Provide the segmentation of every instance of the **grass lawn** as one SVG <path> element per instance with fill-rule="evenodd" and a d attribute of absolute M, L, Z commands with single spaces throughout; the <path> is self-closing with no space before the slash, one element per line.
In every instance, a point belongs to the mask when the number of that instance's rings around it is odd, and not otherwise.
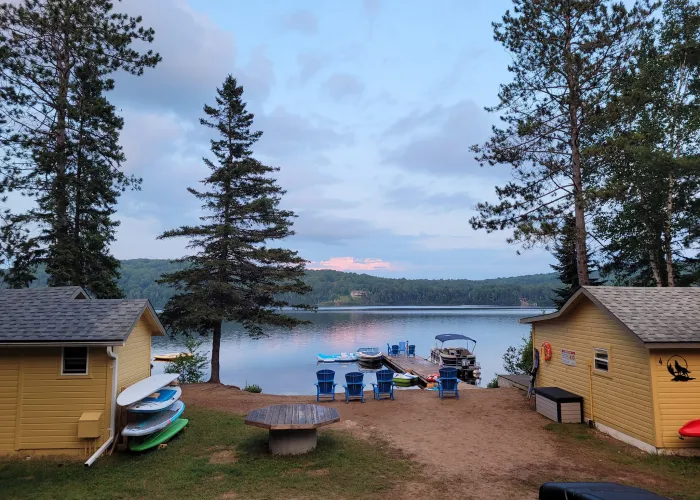
<path fill-rule="evenodd" d="M 572 449 L 588 460 L 601 465 L 601 469 L 615 469 L 623 480 L 615 481 L 630 484 L 637 477 L 644 477 L 645 483 L 637 485 L 655 492 L 663 496 L 679 500 L 700 500 L 700 457 L 687 457 L 656 455 L 649 454 L 633 448 L 591 429 L 587 425 L 559 424 L 547 424 L 546 429 L 556 434 L 558 438 L 570 444 Z M 601 477 L 596 477 L 595 472 L 591 470 L 589 480 L 600 481 Z M 558 480 L 572 480 L 565 478 L 559 478 Z"/>
<path fill-rule="evenodd" d="M 282 498 L 382 498 L 395 486 L 409 478 L 419 480 L 418 469 L 408 460 L 380 443 L 374 446 L 338 431 L 320 433 L 317 450 L 308 454 L 290 457 L 271 456 L 267 450 L 267 431 L 245 426 L 243 417 L 189 406 L 184 415 L 191 420 L 189 426 L 164 449 L 141 454 L 117 453 L 110 457 L 102 457 L 89 469 L 85 469 L 82 463 L 58 459 L 0 460 L 0 495 L 3 500 L 14 499 L 177 499 L 182 498 L 202 500 L 213 498 L 265 499 Z"/>

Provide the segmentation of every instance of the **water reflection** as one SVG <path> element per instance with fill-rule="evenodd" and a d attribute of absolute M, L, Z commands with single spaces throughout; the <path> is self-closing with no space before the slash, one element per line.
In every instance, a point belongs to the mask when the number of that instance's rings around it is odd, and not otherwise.
<path fill-rule="evenodd" d="M 355 351 L 358 347 L 378 347 L 385 351 L 387 343 L 396 343 L 406 339 L 415 344 L 417 354 L 428 357 L 436 335 L 443 333 L 460 333 L 475 338 L 477 360 L 481 363 L 483 381 L 489 381 L 502 367 L 502 356 L 508 346 L 516 344 L 529 332 L 529 326 L 518 324 L 518 318 L 540 314 L 542 309 L 461 307 L 451 308 L 395 308 L 321 309 L 317 313 L 303 312 L 290 313 L 299 318 L 311 320 L 312 324 L 300 326 L 292 330 L 272 329 L 267 337 L 252 340 L 238 324 L 226 324 L 222 335 L 221 360 L 221 378 L 224 383 L 242 387 L 248 383 L 261 385 L 265 393 L 282 394 L 315 394 L 315 372 L 322 368 L 332 368 L 336 373 L 336 383 L 343 385 L 345 373 L 358 370 L 357 363 L 336 363 L 317 366 L 316 355 Z M 182 350 L 181 342 L 167 338 L 155 338 L 153 342 L 154 354 Z M 365 384 L 375 381 L 374 372 L 365 372 Z M 162 371 L 163 363 L 155 363 L 154 371 Z"/>

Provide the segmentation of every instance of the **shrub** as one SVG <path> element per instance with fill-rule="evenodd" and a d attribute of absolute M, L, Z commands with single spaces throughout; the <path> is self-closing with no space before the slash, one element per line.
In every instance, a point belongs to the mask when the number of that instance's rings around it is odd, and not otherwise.
<path fill-rule="evenodd" d="M 492 388 L 498 388 L 499 386 L 498 379 L 498 375 L 497 375 L 487 384 L 487 388 L 491 389 Z"/>
<path fill-rule="evenodd" d="M 244 391 L 246 391 L 252 393 L 262 393 L 262 389 L 259 385 L 255 384 L 246 384 L 245 388 L 244 386 Z"/>
<path fill-rule="evenodd" d="M 179 356 L 172 361 L 167 363 L 164 371 L 167 373 L 179 373 L 181 383 L 199 383 L 203 382 L 205 370 L 208 364 L 208 358 L 199 352 L 203 342 L 193 337 L 186 336 L 184 341 L 184 345 L 189 355 L 185 356 Z"/>
<path fill-rule="evenodd" d="M 533 350 L 532 337 L 530 336 L 527 338 L 522 338 L 523 344 L 519 346 L 510 346 L 508 348 L 503 356 L 504 367 L 507 373 L 512 374 L 528 374 L 531 372 L 533 365 Z"/>

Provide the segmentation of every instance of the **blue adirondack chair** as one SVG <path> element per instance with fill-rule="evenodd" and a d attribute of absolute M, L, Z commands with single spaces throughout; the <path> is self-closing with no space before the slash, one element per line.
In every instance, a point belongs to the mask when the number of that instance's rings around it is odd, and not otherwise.
<path fill-rule="evenodd" d="M 394 384 L 393 380 L 394 372 L 388 369 L 383 369 L 376 372 L 377 383 L 372 383 L 374 392 L 374 397 L 376 400 L 380 400 L 382 395 L 388 395 L 393 401 L 394 397 Z"/>
<path fill-rule="evenodd" d="M 407 342 L 401 341 L 399 343 L 399 353 L 403 352 L 405 354 L 407 351 Z"/>
<path fill-rule="evenodd" d="M 342 385 L 345 389 L 346 399 L 347 404 L 351 399 L 356 398 L 360 398 L 364 404 L 364 389 L 365 385 L 363 381 L 364 374 L 360 372 L 350 372 L 345 375 L 346 380 L 346 384 Z"/>
<path fill-rule="evenodd" d="M 445 394 L 453 394 L 458 400 L 459 398 L 458 385 L 459 381 L 457 377 L 457 368 L 447 367 L 449 368 L 441 368 L 439 371 L 438 389 L 440 398 L 444 399 Z"/>
<path fill-rule="evenodd" d="M 317 372 L 317 381 L 315 384 L 317 388 L 317 402 L 319 402 L 322 397 L 331 397 L 334 402 L 335 398 L 335 388 L 338 384 L 334 383 L 335 372 L 332 370 L 324 369 Z"/>
<path fill-rule="evenodd" d="M 387 354 L 393 356 L 398 356 L 399 352 L 399 345 L 389 345 L 387 342 Z"/>
<path fill-rule="evenodd" d="M 408 345 L 407 356 L 407 357 L 411 357 L 412 355 L 415 359 L 416 354 L 415 353 L 415 345 Z"/>

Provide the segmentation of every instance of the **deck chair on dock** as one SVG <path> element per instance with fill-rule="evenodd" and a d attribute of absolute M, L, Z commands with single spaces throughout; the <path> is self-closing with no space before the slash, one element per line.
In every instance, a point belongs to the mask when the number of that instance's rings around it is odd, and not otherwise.
<path fill-rule="evenodd" d="M 399 353 L 402 353 L 402 351 L 405 355 L 407 352 L 407 342 L 401 341 L 398 346 L 399 348 Z"/>
<path fill-rule="evenodd" d="M 398 356 L 399 352 L 399 345 L 391 345 L 387 343 L 387 354 L 391 356 Z"/>
<path fill-rule="evenodd" d="M 335 388 L 338 384 L 334 383 L 335 372 L 332 370 L 324 369 L 317 372 L 317 381 L 315 384 L 317 388 L 317 402 L 320 402 L 321 397 L 331 397 L 334 402 L 335 398 Z"/>
<path fill-rule="evenodd" d="M 383 369 L 376 372 L 377 383 L 372 383 L 373 387 L 374 397 L 376 400 L 380 400 L 382 395 L 387 395 L 394 401 L 394 384 L 393 380 L 394 372 L 388 369 Z"/>
<path fill-rule="evenodd" d="M 408 345 L 407 354 L 407 358 L 413 356 L 415 359 L 416 354 L 415 353 L 415 345 Z"/>
<path fill-rule="evenodd" d="M 459 381 L 457 377 L 457 368 L 447 367 L 449 368 L 441 368 L 439 371 L 438 389 L 440 398 L 443 399 L 445 395 L 454 395 L 458 400 L 459 398 L 458 385 Z"/>
<path fill-rule="evenodd" d="M 350 372 L 345 375 L 346 382 L 343 386 L 345 390 L 346 398 L 346 404 L 352 399 L 356 399 L 359 398 L 364 404 L 364 389 L 365 385 L 363 381 L 364 374 L 360 372 Z"/>

